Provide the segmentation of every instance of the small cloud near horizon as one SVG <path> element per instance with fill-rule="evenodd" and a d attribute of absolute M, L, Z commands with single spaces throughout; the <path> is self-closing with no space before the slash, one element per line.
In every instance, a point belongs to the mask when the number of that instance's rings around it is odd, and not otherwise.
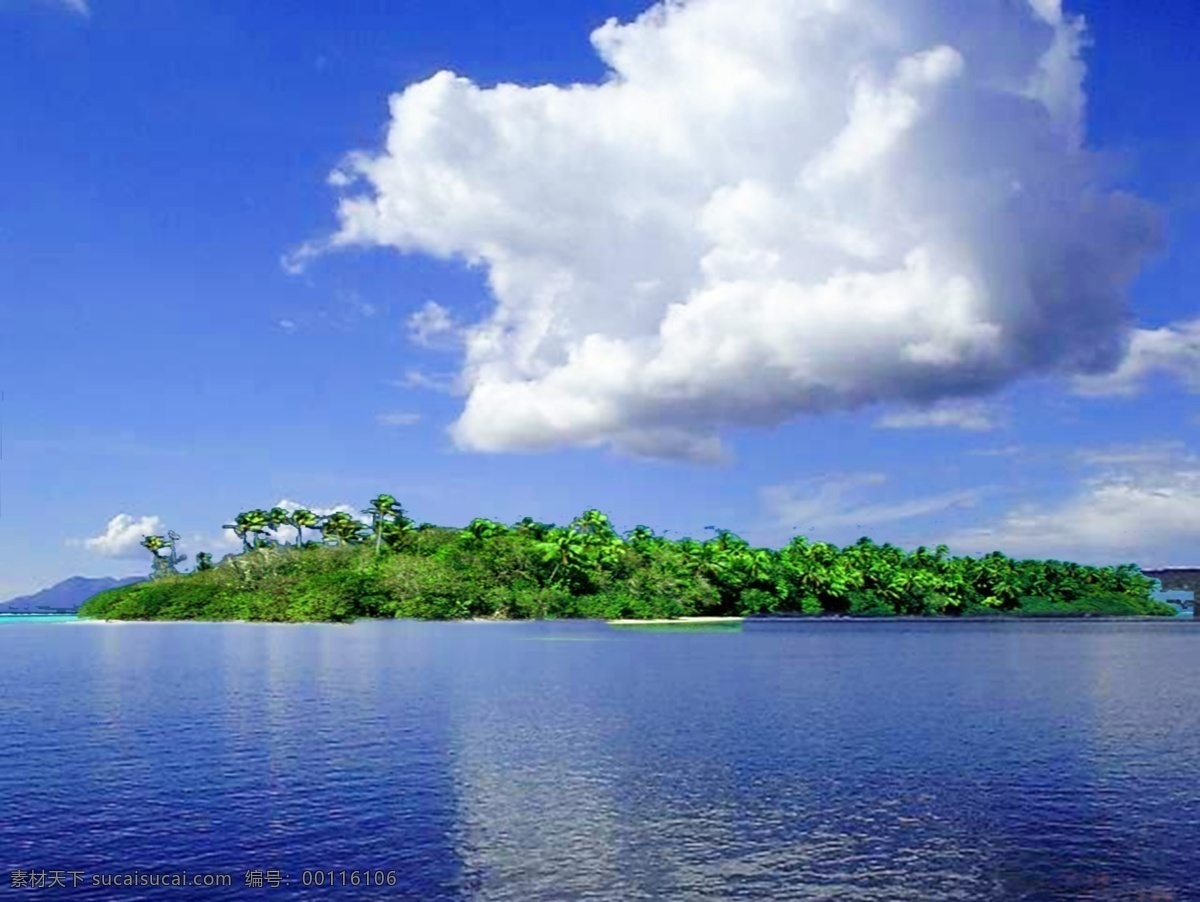
<path fill-rule="evenodd" d="M 399 427 L 415 425 L 422 419 L 419 413 L 397 412 L 390 412 L 388 413 L 380 413 L 375 418 L 378 425 L 390 427 Z"/>
<path fill-rule="evenodd" d="M 879 418 L 874 425 L 878 428 L 899 429 L 940 428 L 955 428 L 971 431 L 990 431 L 1000 428 L 993 411 L 983 402 L 954 400 L 939 403 L 928 407 L 890 412 Z"/>
<path fill-rule="evenodd" d="M 985 494 L 994 490 L 991 486 L 945 492 L 894 501 L 870 503 L 869 493 L 890 481 L 884 473 L 867 473 L 830 475 L 785 485 L 764 486 L 759 492 L 762 505 L 777 528 L 822 532 L 852 527 L 861 528 L 927 516 L 951 509 L 974 507 Z"/>
<path fill-rule="evenodd" d="M 445 394 L 454 394 L 457 390 L 456 385 L 457 381 L 455 375 L 428 375 L 417 369 L 413 368 L 407 370 L 403 379 L 395 380 L 389 380 L 388 384 L 396 388 L 407 389 L 423 389 Z"/>
<path fill-rule="evenodd" d="M 1021 445 L 1013 445 L 969 450 L 965 452 L 967 455 L 985 457 L 1015 457 L 1025 453 Z"/>
<path fill-rule="evenodd" d="M 992 524 L 958 531 L 943 540 L 953 548 L 975 554 L 997 549 L 1014 557 L 1055 558 L 1089 563 L 1114 564 L 1132 561 L 1149 568 L 1183 565 L 1169 563 L 1192 556 L 1200 540 L 1200 459 L 1180 442 L 1079 451 L 1077 459 L 1095 472 L 1058 503 L 1026 501 L 1013 507 Z"/>

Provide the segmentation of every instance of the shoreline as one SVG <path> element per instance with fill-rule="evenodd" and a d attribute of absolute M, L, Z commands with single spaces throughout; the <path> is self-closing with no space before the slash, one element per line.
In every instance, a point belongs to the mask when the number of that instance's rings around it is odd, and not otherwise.
<path fill-rule="evenodd" d="M 336 621 L 314 620 L 298 621 L 175 619 L 134 619 L 82 617 L 63 615 L 12 614 L 3 616 L 4 620 L 55 621 L 60 623 L 121 625 L 126 624 L 175 623 L 206 624 L 289 625 L 320 624 L 346 626 L 361 622 L 389 622 L 395 619 L 407 622 L 470 623 L 601 623 L 617 626 L 653 625 L 696 625 L 730 623 L 950 623 L 1041 622 L 1151 622 L 1166 623 L 1184 621 L 1200 622 L 1200 618 L 1184 616 L 1123 615 L 1007 615 L 943 616 L 900 615 L 890 616 L 808 615 L 686 616 L 677 618 L 617 619 L 593 618 L 536 618 L 516 619 L 485 617 L 424 621 L 411 618 L 359 618 L 353 621 Z"/>
<path fill-rule="evenodd" d="M 674 624 L 695 624 L 716 623 L 743 622 L 750 618 L 743 616 L 685 616 L 676 618 L 632 619 L 611 619 L 603 621 L 610 625 Z"/>
<path fill-rule="evenodd" d="M 799 616 L 779 615 L 753 616 L 744 619 L 755 622 L 905 622 L 946 623 L 1013 622 L 1172 622 L 1197 619 L 1188 616 L 1144 615 L 1094 615 L 1090 614 L 1054 615 L 1025 614 L 1021 615 L 924 616 L 918 615 L 870 616 L 830 615 Z"/>

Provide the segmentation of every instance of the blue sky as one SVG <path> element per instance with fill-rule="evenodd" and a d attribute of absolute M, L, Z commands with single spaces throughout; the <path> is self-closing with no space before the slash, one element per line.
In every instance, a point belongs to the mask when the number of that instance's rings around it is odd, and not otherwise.
<path fill-rule="evenodd" d="M 715 525 L 776 547 L 798 532 L 841 544 L 867 533 L 878 541 L 1149 566 L 1200 564 L 1200 461 L 1195 457 L 1200 381 L 1200 147 L 1194 126 L 1200 61 L 1185 38 L 1200 28 L 1194 2 L 1029 1 L 855 0 L 823 14 L 805 0 L 701 0 L 652 16 L 641 2 L 290 3 L 287 11 L 229 0 L 0 0 L 0 167 L 7 174 L 0 216 L 0 387 L 4 390 L 0 598 L 76 575 L 132 575 L 149 569 L 141 532 L 177 530 L 191 553 L 235 547 L 219 528 L 241 510 L 289 501 L 324 509 L 394 493 L 417 520 L 460 526 L 476 516 L 566 522 L 589 506 L 606 510 L 621 530 L 642 522 L 676 537 Z"/>

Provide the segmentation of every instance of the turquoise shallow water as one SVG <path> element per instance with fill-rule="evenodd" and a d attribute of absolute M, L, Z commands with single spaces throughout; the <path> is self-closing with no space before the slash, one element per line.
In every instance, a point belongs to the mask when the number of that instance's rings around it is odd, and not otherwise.
<path fill-rule="evenodd" d="M 600 623 L 369 623 L 333 625 L 13 623 L 0 628 L 0 843 L 4 892 L 13 871 L 76 871 L 84 882 L 70 893 L 79 899 L 310 898 L 319 895 L 408 900 L 994 900 L 1195 900 L 1200 869 L 1200 630 L 1194 622 L 1151 623 L 747 623 L 742 631 L 701 633 L 617 630 Z M 231 886 L 219 889 L 92 886 L 102 875 L 180 873 L 230 876 Z M 302 883 L 331 870 L 361 884 L 318 892 Z M 247 888 L 247 871 L 278 872 L 278 889 Z M 362 872 L 381 873 L 395 886 L 364 887 Z"/>
<path fill-rule="evenodd" d="M 29 615 L 19 614 L 15 615 L 9 614 L 0 614 L 0 625 L 29 624 L 65 623 L 70 622 L 76 622 L 80 619 L 73 615 L 45 615 L 37 614 Z"/>

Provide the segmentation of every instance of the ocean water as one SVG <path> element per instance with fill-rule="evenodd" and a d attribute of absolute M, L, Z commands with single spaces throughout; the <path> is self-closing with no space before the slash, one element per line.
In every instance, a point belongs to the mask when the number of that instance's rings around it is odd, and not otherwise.
<path fill-rule="evenodd" d="M 1174 623 L 921 623 L 823 622 L 749 623 L 744 629 L 688 632 L 621 630 L 599 623 L 364 623 L 349 625 L 8 623 L 0 638 L 0 895 L 111 899 L 369 898 L 427 900 L 1076 900 L 1200 900 L 1200 624 Z M 161 878 L 229 882 L 220 888 L 145 885 Z M 66 883 L 65 890 L 18 890 L 29 879 Z"/>

